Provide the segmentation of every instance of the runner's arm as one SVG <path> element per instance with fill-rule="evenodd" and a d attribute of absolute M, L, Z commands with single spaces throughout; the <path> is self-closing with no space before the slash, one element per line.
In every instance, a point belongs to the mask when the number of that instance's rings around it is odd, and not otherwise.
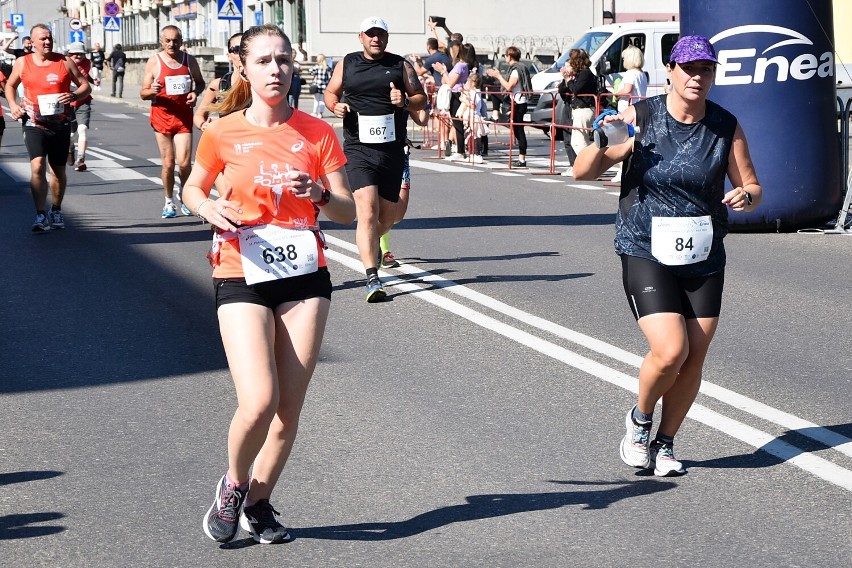
<path fill-rule="evenodd" d="M 6 82 L 4 93 L 10 109 L 10 113 L 13 119 L 17 120 L 23 115 L 23 111 L 18 103 L 17 96 L 17 88 L 21 81 L 20 75 L 24 62 L 24 58 L 18 58 L 13 65 L 12 71 Z"/>
<path fill-rule="evenodd" d="M 196 128 L 202 131 L 204 130 L 209 122 L 209 114 L 208 109 L 210 105 L 214 103 L 221 79 L 217 78 L 212 81 L 205 91 L 201 101 L 198 106 L 193 116 L 193 122 Z"/>
<path fill-rule="evenodd" d="M 155 77 L 154 73 L 156 64 L 156 55 L 149 58 L 146 64 L 140 91 L 140 98 L 143 100 L 153 100 L 161 89 L 161 85 L 155 81 Z"/>
<path fill-rule="evenodd" d="M 349 184 L 344 166 L 321 177 L 322 186 L 331 192 L 331 198 L 329 202 L 320 208 L 327 218 L 333 222 L 347 225 L 353 222 L 356 214 L 355 203 Z"/>
<path fill-rule="evenodd" d="M 409 100 L 409 104 L 406 108 L 410 111 L 418 111 L 426 107 L 427 98 L 421 83 L 414 68 L 409 62 L 404 61 L 404 72 L 405 92 Z"/>
<path fill-rule="evenodd" d="M 340 98 L 343 93 L 343 59 L 335 65 L 332 75 L 324 91 L 324 101 L 327 108 L 339 118 L 342 118 L 349 109 L 348 103 L 340 103 Z"/>
<path fill-rule="evenodd" d="M 734 188 L 727 193 L 723 202 L 729 205 L 735 210 L 749 211 L 757 207 L 762 199 L 762 188 L 758 181 L 744 132 L 738 123 L 729 155 L 729 162 L 727 174 Z M 751 204 L 744 203 L 741 197 L 746 191 L 751 197 Z"/>
<path fill-rule="evenodd" d="M 64 61 L 66 68 L 72 77 L 72 82 L 79 86 L 74 90 L 67 94 L 67 100 L 62 100 L 66 98 L 66 94 L 62 94 L 59 99 L 61 103 L 69 103 L 74 100 L 84 98 L 91 93 L 91 86 L 86 76 L 85 77 L 75 63 L 66 57 Z M 72 97 L 71 94 L 76 95 L 76 97 Z"/>
<path fill-rule="evenodd" d="M 574 178 L 579 181 L 589 181 L 597 179 L 601 174 L 616 164 L 627 159 L 633 151 L 633 143 L 632 139 L 624 143 L 604 148 L 599 148 L 593 144 L 588 145 L 580 152 L 575 160 L 573 168 Z M 619 115 L 623 121 L 629 124 L 635 124 L 635 107 L 631 106 Z M 616 120 L 615 116 L 608 116 L 603 120 L 608 123 Z"/>
<path fill-rule="evenodd" d="M 188 103 L 194 105 L 197 100 L 198 96 L 204 92 L 205 84 L 206 84 L 197 61 L 194 57 L 189 56 L 189 69 L 193 81 L 194 89 L 192 95 L 194 95 Z"/>

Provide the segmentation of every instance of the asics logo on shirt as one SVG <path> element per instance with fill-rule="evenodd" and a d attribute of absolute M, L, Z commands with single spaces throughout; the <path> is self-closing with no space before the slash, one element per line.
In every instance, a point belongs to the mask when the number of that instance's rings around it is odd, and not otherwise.
<path fill-rule="evenodd" d="M 303 140 L 299 140 L 291 147 L 291 151 L 294 153 L 299 152 L 304 146 L 304 142 Z"/>

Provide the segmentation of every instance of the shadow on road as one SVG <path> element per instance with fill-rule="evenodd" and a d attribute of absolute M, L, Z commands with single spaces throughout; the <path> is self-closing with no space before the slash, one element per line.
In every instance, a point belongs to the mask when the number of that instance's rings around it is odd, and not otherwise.
<path fill-rule="evenodd" d="M 618 501 L 629 498 L 649 495 L 674 488 L 676 483 L 656 480 L 600 482 L 570 481 L 554 481 L 553 484 L 579 486 L 613 486 L 612 488 L 555 492 L 516 494 L 498 494 L 469 496 L 464 504 L 452 505 L 425 512 L 409 519 L 401 521 L 389 521 L 291 529 L 294 538 L 306 538 L 336 540 L 383 541 L 409 537 L 455 523 L 473 521 L 529 512 L 547 510 L 573 505 L 581 505 L 583 510 L 604 509 Z"/>

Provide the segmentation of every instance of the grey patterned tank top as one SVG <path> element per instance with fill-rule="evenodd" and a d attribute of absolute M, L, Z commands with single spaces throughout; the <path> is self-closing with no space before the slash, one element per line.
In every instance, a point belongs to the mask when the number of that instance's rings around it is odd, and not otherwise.
<path fill-rule="evenodd" d="M 632 154 L 625 166 L 616 221 L 615 249 L 616 253 L 656 260 L 651 251 L 651 230 L 653 217 L 711 217 L 713 236 L 709 257 L 701 262 L 670 267 L 681 277 L 697 277 L 711 275 L 724 269 L 726 259 L 723 240 L 728 231 L 728 211 L 723 202 L 728 161 L 737 124 L 736 118 L 722 107 L 708 100 L 705 115 L 699 122 L 688 124 L 678 122 L 667 111 L 665 94 L 638 102 L 635 106 L 637 131 Z"/>

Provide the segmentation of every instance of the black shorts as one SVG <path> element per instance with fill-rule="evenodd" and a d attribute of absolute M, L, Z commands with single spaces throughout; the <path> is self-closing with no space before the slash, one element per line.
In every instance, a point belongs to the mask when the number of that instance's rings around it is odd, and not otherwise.
<path fill-rule="evenodd" d="M 289 302 L 296 302 L 311 298 L 322 297 L 331 300 L 332 287 L 329 270 L 325 267 L 320 267 L 317 272 L 304 275 L 251 285 L 247 285 L 243 278 L 214 279 L 217 310 L 221 305 L 236 303 L 247 303 L 261 305 L 273 310 L 279 305 Z"/>
<path fill-rule="evenodd" d="M 398 202 L 404 163 L 403 144 L 393 143 L 381 144 L 374 147 L 362 144 L 354 144 L 346 145 L 344 149 L 347 159 L 346 170 L 350 185 L 353 191 L 369 186 L 378 186 L 378 193 L 381 198 L 394 203 Z"/>
<path fill-rule="evenodd" d="M 64 166 L 67 162 L 70 146 L 71 130 L 69 125 L 64 125 L 50 130 L 33 126 L 24 126 L 23 130 L 25 143 L 30 160 L 46 156 L 49 164 L 54 169 Z"/>
<path fill-rule="evenodd" d="M 655 313 L 677 313 L 688 319 L 719 317 L 724 283 L 724 270 L 708 276 L 687 278 L 679 277 L 668 267 L 655 261 L 635 256 L 621 255 L 623 274 L 623 285 L 631 309 L 636 319 Z"/>

